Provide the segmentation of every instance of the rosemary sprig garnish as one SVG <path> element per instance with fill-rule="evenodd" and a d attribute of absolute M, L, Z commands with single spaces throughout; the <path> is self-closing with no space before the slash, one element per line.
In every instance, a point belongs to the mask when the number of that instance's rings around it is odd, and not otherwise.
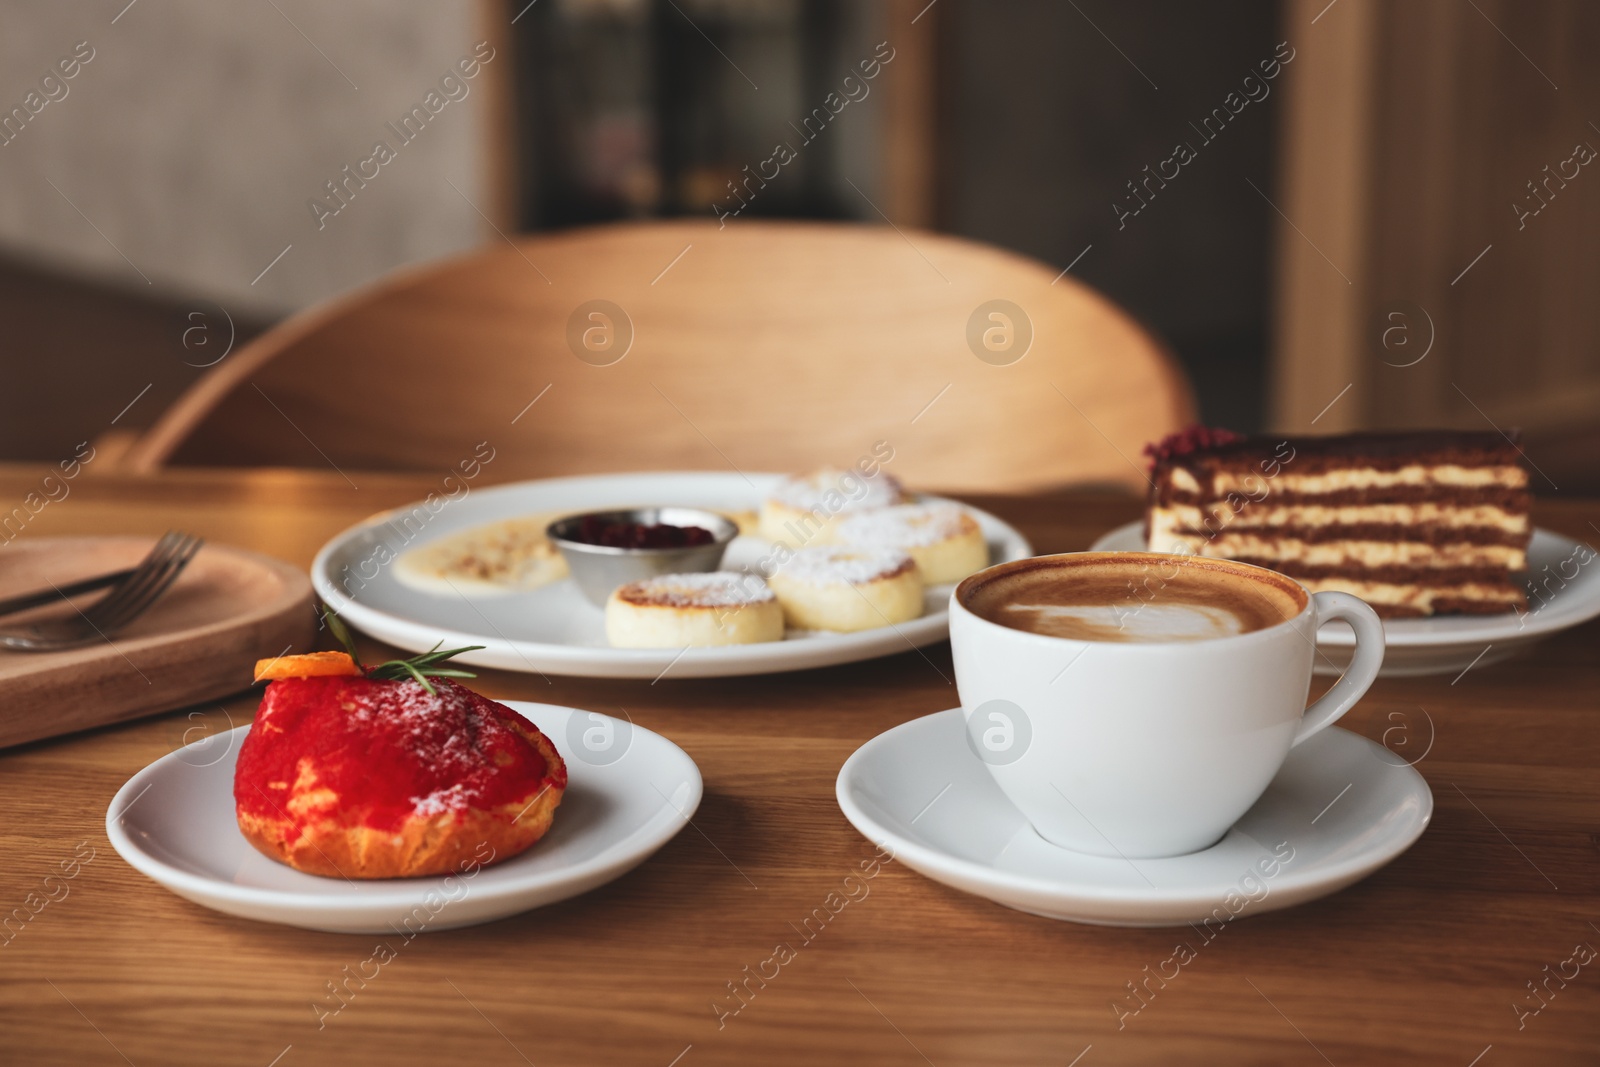
<path fill-rule="evenodd" d="M 441 667 L 436 665 L 461 653 L 478 649 L 486 646 L 469 646 L 441 651 L 437 644 L 430 652 L 403 660 L 391 660 L 365 669 L 366 677 L 379 680 L 403 680 L 409 675 L 432 694 L 436 691 L 426 679 L 430 677 L 475 678 L 476 673 L 453 667 Z"/>
<path fill-rule="evenodd" d="M 324 606 L 323 613 L 329 629 L 367 678 L 378 680 L 403 680 L 409 677 L 419 683 L 431 695 L 437 695 L 437 691 L 429 681 L 429 677 L 475 678 L 477 674 L 451 666 L 439 665 L 459 654 L 480 649 L 487 646 L 466 646 L 445 650 L 440 649 L 441 641 L 428 652 L 403 660 L 390 660 L 371 667 L 363 666 L 357 653 L 353 637 L 345 624 L 331 608 Z"/>

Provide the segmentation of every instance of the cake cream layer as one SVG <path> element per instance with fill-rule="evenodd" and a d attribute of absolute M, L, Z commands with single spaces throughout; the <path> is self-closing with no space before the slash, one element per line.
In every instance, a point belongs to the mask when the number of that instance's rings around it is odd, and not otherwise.
<path fill-rule="evenodd" d="M 1454 584 L 1417 582 L 1380 582 L 1341 577 L 1318 579 L 1298 579 L 1310 592 L 1343 591 L 1357 596 L 1375 608 L 1380 615 L 1428 615 L 1442 613 L 1501 613 L 1523 609 L 1527 602 L 1522 590 L 1509 582 L 1471 582 Z"/>
<path fill-rule="evenodd" d="M 1469 489 L 1438 486 L 1353 489 L 1316 493 L 1294 492 L 1265 483 L 1248 490 L 1213 495 L 1177 491 L 1168 481 L 1160 483 L 1155 495 L 1155 505 L 1226 506 L 1235 511 L 1295 505 L 1321 506 L 1325 507 L 1432 504 L 1446 506 L 1465 504 L 1497 506 L 1513 514 L 1531 511 L 1532 495 L 1528 488 L 1489 487 Z"/>
<path fill-rule="evenodd" d="M 1158 551 L 1172 551 L 1171 545 L 1181 546 L 1178 551 L 1206 556 L 1297 565 L 1302 568 L 1360 567 L 1365 569 L 1388 568 L 1423 568 L 1441 570 L 1478 569 L 1513 571 L 1526 569 L 1526 550 L 1520 546 L 1463 542 L 1437 544 L 1419 541 L 1350 539 L 1323 541 L 1307 541 L 1295 538 L 1263 537 L 1246 533 L 1225 533 L 1213 538 L 1191 533 L 1174 533 L 1161 540 L 1152 537 L 1151 547 Z"/>
<path fill-rule="evenodd" d="M 1358 490 L 1440 487 L 1522 489 L 1528 485 L 1527 471 L 1515 465 L 1469 466 L 1450 464 L 1430 465 L 1418 463 L 1391 469 L 1372 467 L 1353 467 L 1312 474 L 1296 474 L 1283 467 L 1274 478 L 1250 468 L 1238 470 L 1219 469 L 1211 474 L 1211 487 L 1204 487 L 1189 469 L 1177 465 L 1170 470 L 1170 486 L 1181 493 L 1224 496 L 1233 493 L 1259 496 L 1265 484 L 1274 493 L 1311 495 Z"/>
<path fill-rule="evenodd" d="M 1339 506 L 1303 504 L 1281 504 L 1269 502 L 1247 503 L 1237 511 L 1225 501 L 1207 506 L 1177 503 L 1151 509 L 1152 516 L 1167 515 L 1166 524 L 1176 528 L 1220 530 L 1301 528 L 1348 526 L 1440 527 L 1454 529 L 1472 528 L 1497 531 L 1509 535 L 1521 535 L 1530 531 L 1527 512 L 1514 512 L 1493 504 L 1443 504 L 1434 502 Z"/>

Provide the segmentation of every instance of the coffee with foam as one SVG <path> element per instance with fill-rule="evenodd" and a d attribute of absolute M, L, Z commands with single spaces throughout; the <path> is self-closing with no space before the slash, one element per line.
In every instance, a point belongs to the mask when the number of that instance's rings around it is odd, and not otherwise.
<path fill-rule="evenodd" d="M 957 598 L 972 613 L 998 625 L 1044 635 L 1085 641 L 1137 643 L 1182 642 L 1223 638 L 1262 630 L 1293 618 L 1307 607 L 1307 593 L 1296 582 L 1275 572 L 1226 560 L 1144 553 L 1083 553 L 1066 556 L 1024 560 L 995 567 L 969 579 L 957 589 Z"/>

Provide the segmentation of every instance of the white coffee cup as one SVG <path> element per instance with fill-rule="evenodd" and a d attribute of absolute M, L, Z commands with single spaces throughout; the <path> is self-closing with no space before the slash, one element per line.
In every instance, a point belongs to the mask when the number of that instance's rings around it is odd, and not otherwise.
<path fill-rule="evenodd" d="M 997 573 L 1023 568 L 1047 577 L 1055 562 L 1090 558 L 1156 569 L 1194 565 L 1198 558 L 1139 553 L 1077 553 L 1004 563 L 967 578 L 951 595 L 950 631 L 957 685 L 968 724 L 968 741 L 1003 791 L 1048 842 L 1086 854 L 1130 858 L 1172 857 L 1211 847 L 1258 800 L 1293 748 L 1340 718 L 1365 694 L 1381 667 L 1385 639 L 1380 621 L 1368 604 L 1345 592 L 1310 592 L 1276 572 L 1226 560 L 1205 560 L 1203 566 L 1277 585 L 1279 601 L 1301 609 L 1283 621 L 1236 635 L 1194 640 L 1080 640 L 1005 626 L 969 611 L 964 598 Z M 1344 619 L 1356 630 L 1356 649 L 1350 668 L 1324 696 L 1306 708 L 1319 624 Z M 1060 581 L 1072 581 L 1072 568 L 1062 568 Z"/>

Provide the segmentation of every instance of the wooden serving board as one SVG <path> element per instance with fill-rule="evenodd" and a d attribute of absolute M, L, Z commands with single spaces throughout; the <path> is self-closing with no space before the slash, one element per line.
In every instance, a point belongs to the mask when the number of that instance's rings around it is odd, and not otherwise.
<path fill-rule="evenodd" d="M 250 686 L 256 659 L 309 648 L 314 636 L 313 592 L 308 577 L 294 566 L 251 552 L 207 542 L 164 596 L 142 616 L 104 641 L 58 652 L 34 653 L 0 649 L 0 748 L 169 710 L 238 693 Z M 132 537 L 23 538 L 0 547 L 0 599 L 134 566 L 152 548 L 154 540 Z M 74 610 L 59 604 L 23 615 L 0 617 L 0 630 Z M 105 593 L 101 590 L 75 599 L 84 608 Z"/>

